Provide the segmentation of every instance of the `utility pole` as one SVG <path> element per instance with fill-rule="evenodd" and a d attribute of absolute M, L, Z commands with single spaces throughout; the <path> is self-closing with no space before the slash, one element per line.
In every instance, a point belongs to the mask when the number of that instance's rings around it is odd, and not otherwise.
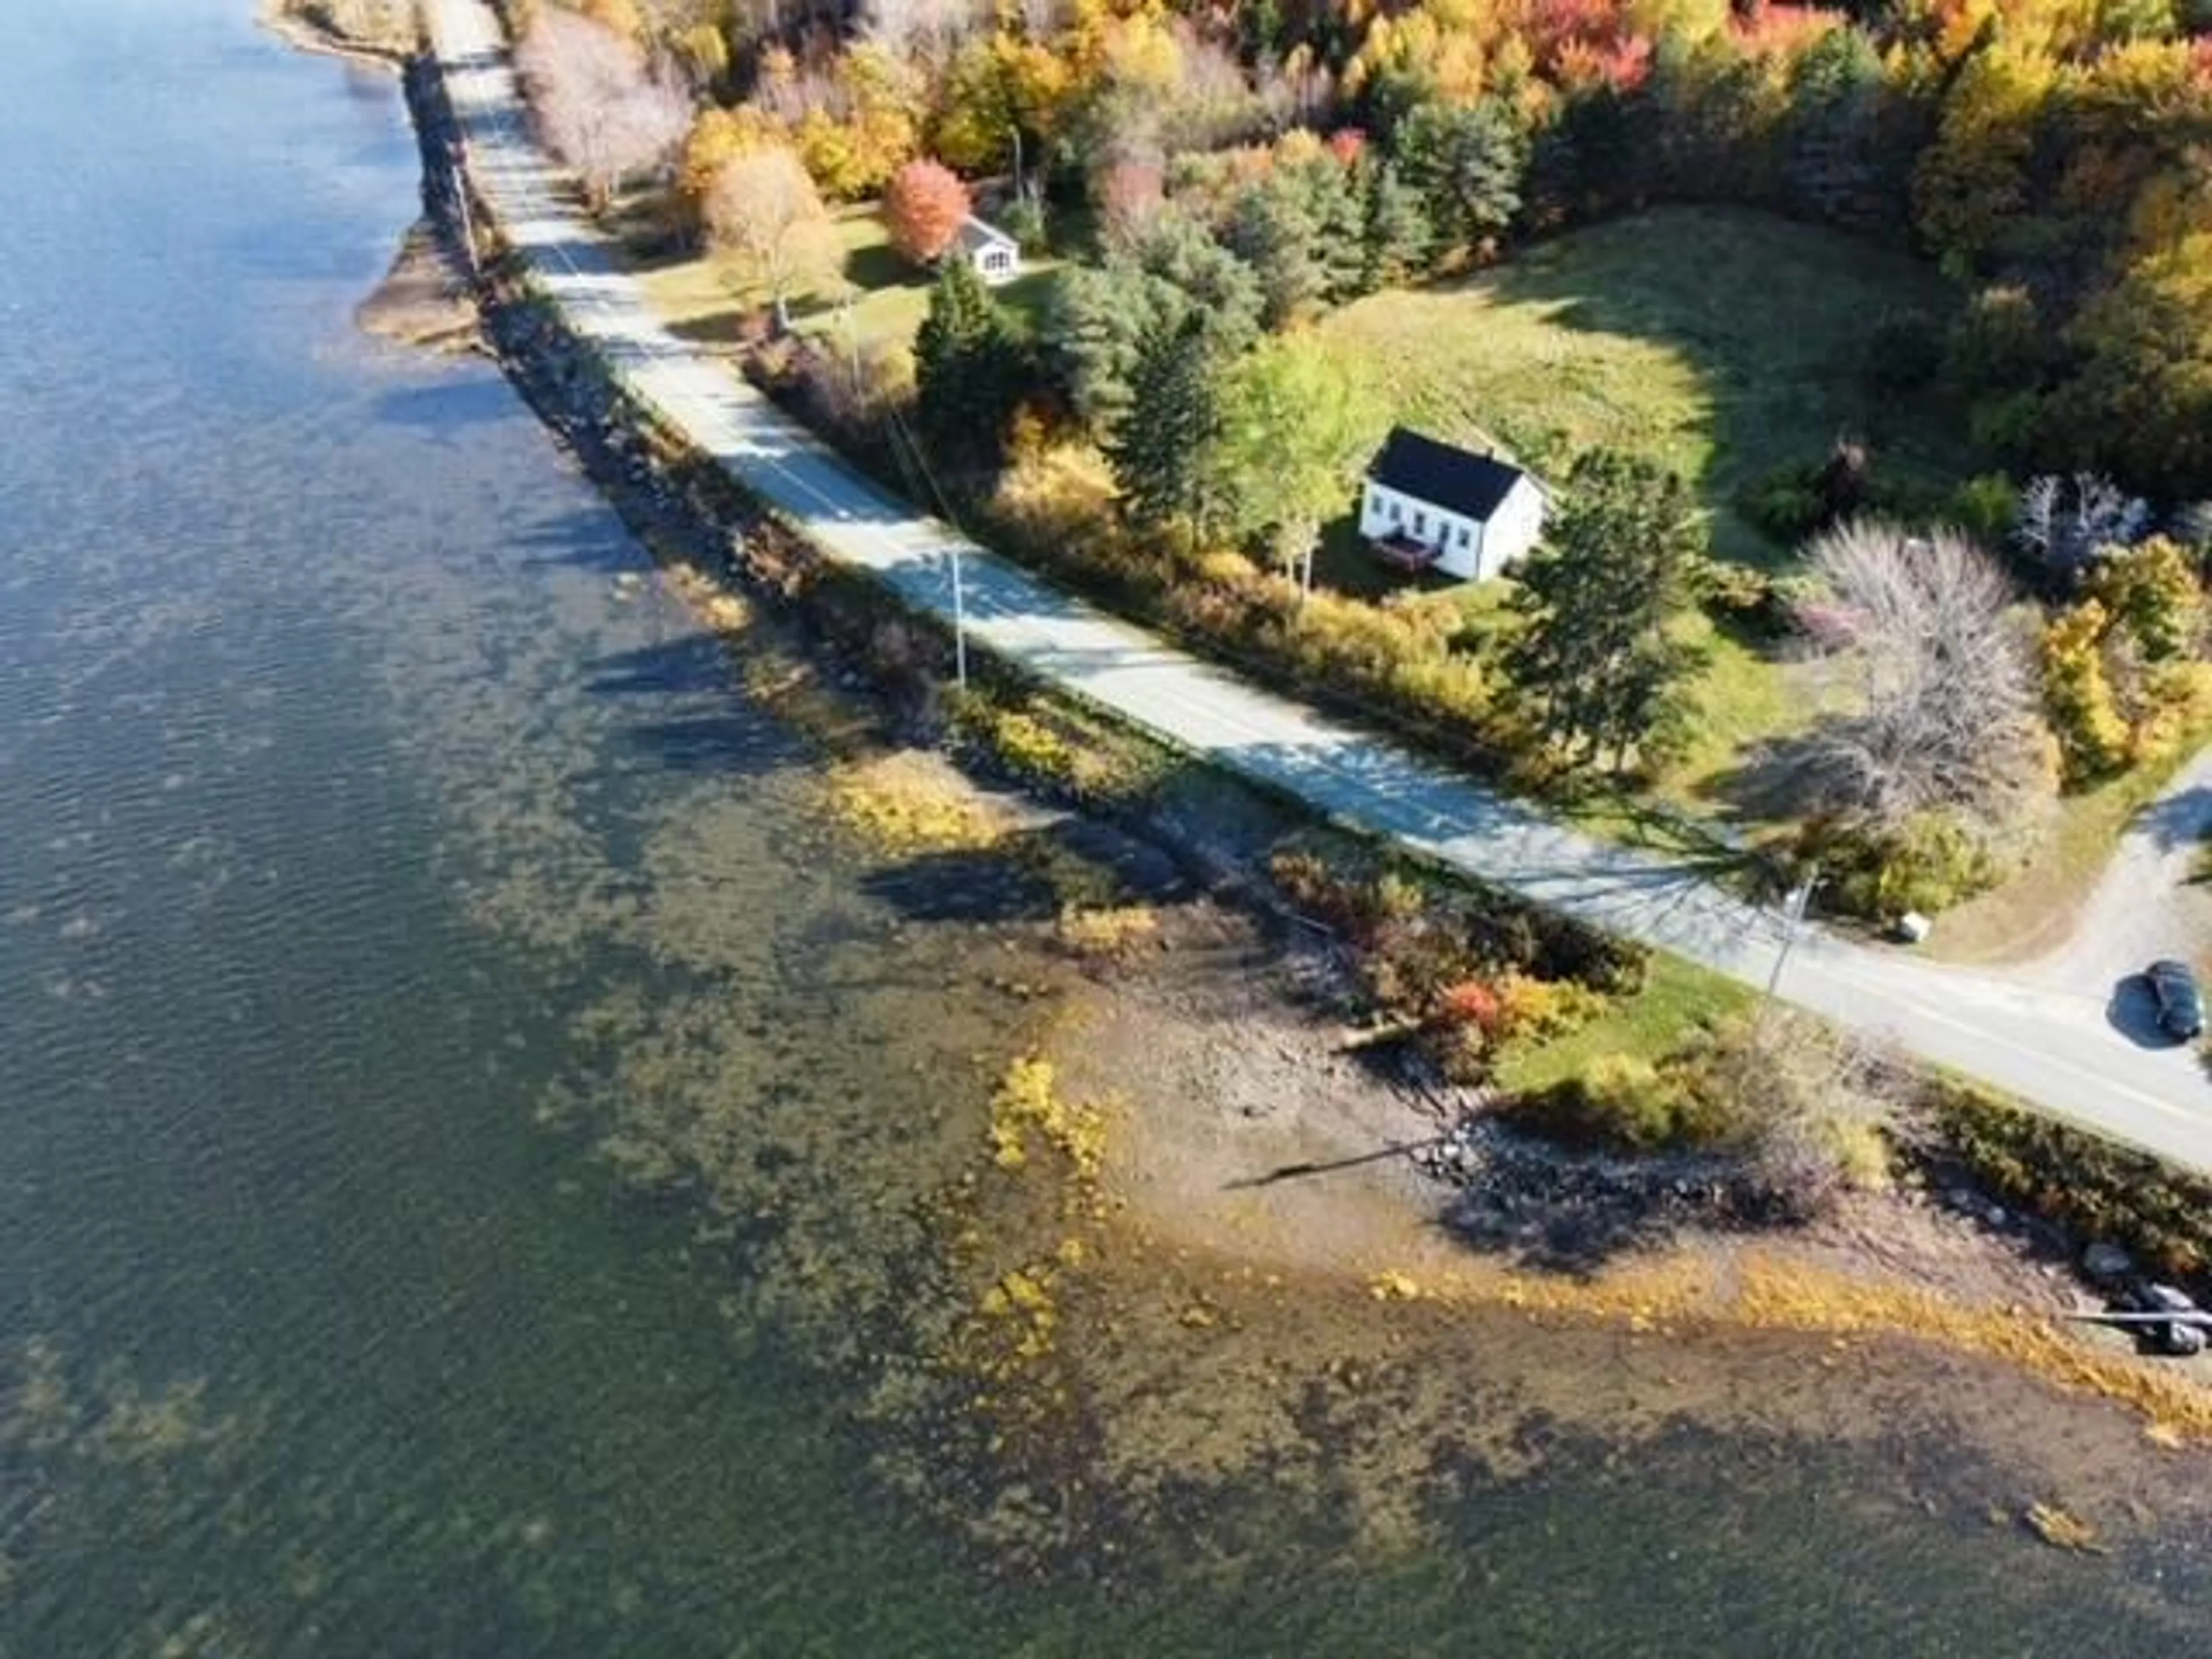
<path fill-rule="evenodd" d="M 459 218 L 464 254 L 470 276 L 473 278 L 478 275 L 477 258 L 466 180 L 457 161 L 452 167 L 452 188 Z"/>
<path fill-rule="evenodd" d="M 1791 950 L 1802 931 L 1811 898 L 1821 879 L 1817 863 L 1808 866 L 1803 883 L 1787 895 L 1784 908 L 1784 932 L 1765 990 L 1762 1011 L 1776 996 Z"/>
<path fill-rule="evenodd" d="M 955 540 L 949 546 L 955 616 L 956 679 L 958 689 L 963 691 L 968 689 L 968 662 L 962 560 L 958 544 Z"/>
<path fill-rule="evenodd" d="M 840 306 L 843 331 L 847 340 L 853 389 L 856 398 L 860 395 L 863 382 L 855 312 L 855 291 L 848 287 L 841 296 Z"/>

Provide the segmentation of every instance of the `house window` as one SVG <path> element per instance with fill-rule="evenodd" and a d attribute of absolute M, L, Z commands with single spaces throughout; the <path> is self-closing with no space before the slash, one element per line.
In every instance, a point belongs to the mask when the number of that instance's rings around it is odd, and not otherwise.
<path fill-rule="evenodd" d="M 1413 515 L 1413 529 L 1416 535 L 1426 534 L 1426 515 L 1425 511 L 1417 509 Z"/>
<path fill-rule="evenodd" d="M 1394 524 L 1400 522 L 1402 518 L 1401 502 L 1393 497 L 1389 502 L 1389 515 Z"/>
<path fill-rule="evenodd" d="M 1463 550 L 1470 545 L 1470 528 L 1463 523 L 1457 529 L 1457 545 Z"/>

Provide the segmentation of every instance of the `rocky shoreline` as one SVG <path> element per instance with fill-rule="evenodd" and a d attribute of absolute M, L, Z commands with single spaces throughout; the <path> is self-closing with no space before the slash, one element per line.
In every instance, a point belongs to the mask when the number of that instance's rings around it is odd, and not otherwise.
<path fill-rule="evenodd" d="M 686 453 L 670 435 L 638 424 L 616 385 L 572 339 L 550 307 L 506 288 L 495 259 L 477 283 L 488 338 L 513 379 L 660 556 L 769 599 L 837 659 L 843 684 L 886 698 L 896 727 L 933 741 L 942 738 L 926 686 L 907 659 L 886 665 L 877 649 L 883 628 L 906 618 L 872 584 L 841 576 L 795 538 L 765 520 L 716 468 Z M 1431 1172 L 1456 1176 L 1457 1194 L 1437 1219 L 1467 1247 L 1559 1266 L 1599 1249 L 1607 1254 L 1690 1232 L 1756 1238 L 1762 1230 L 1754 1195 L 1737 1187 L 1727 1165 L 1715 1161 L 1651 1162 L 1567 1157 L 1471 1117 L 1428 1155 Z M 1215 897 L 1261 914 L 1279 932 L 1287 913 L 1255 865 L 1264 848 L 1249 835 L 1223 834 L 1186 814 L 1166 811 L 1122 820 L 1124 828 L 1156 842 Z M 418 62 L 407 77 L 426 161 L 426 204 L 449 247 L 457 244 L 461 223 L 450 191 L 439 188 L 451 130 L 434 70 Z M 2027 1274 L 2015 1273 L 2026 1237 L 1993 1241 L 1994 1272 L 1984 1290 L 2041 1285 L 2047 1310 L 2054 1281 L 2064 1282 L 2045 1240 Z M 1899 1206 L 1927 1211 L 1916 1197 Z M 1900 1323 L 1900 1334 L 1926 1334 Z"/>
<path fill-rule="evenodd" d="M 1371 1322 L 1398 1303 L 1544 1310 L 1545 1316 L 1641 1329 L 1662 1319 L 1695 1327 L 1890 1333 L 1992 1358 L 1976 1326 L 1929 1319 L 1932 1297 L 1968 1311 L 2038 1310 L 2046 1325 L 2064 1282 L 2052 1263 L 1978 1222 L 1917 1199 L 1851 1218 L 1817 1237 L 1782 1240 L 1727 1220 L 1726 1173 L 1707 1164 L 1629 1164 L 1567 1158 L 1509 1134 L 1476 1114 L 1442 1125 L 1428 1096 L 1384 1084 L 1352 1103 L 1340 1084 L 1360 1082 L 1270 969 L 1256 984 L 1204 982 L 1218 937 L 1201 951 L 1197 980 L 1152 981 L 1191 953 L 1172 943 L 1131 969 L 1100 972 L 1071 1017 L 1065 1064 L 1127 1098 L 1106 1175 L 1134 1239 L 1168 1240 L 1236 1275 L 1320 1276 L 1356 1296 L 1342 1331 L 1302 1326 L 1300 1302 L 1286 1295 L 1242 1317 L 1305 1349 L 1372 1343 Z M 618 391 L 544 304 L 507 285 L 495 258 L 472 285 L 485 343 L 538 412 L 664 563 L 772 600 L 839 663 L 836 678 L 933 728 L 927 679 L 874 652 L 896 611 L 761 519 L 720 473 L 632 417 Z M 433 70 L 416 58 L 404 77 L 425 162 L 426 225 L 400 260 L 446 307 L 468 293 L 447 250 L 459 246 L 443 95 Z M 1212 893 L 1267 913 L 1246 840 L 1170 811 L 1131 826 L 1164 847 Z M 2120 1386 L 2125 1345 L 2069 1337 L 2066 1347 L 2011 1358 L 2030 1375 L 2130 1401 L 2160 1424 L 2174 1415 L 2175 1388 Z M 1890 1286 L 1844 1306 L 1826 1326 L 1814 1308 L 1771 1318 L 1776 1272 L 1804 1285 Z M 1297 949 L 1204 903 L 1189 926 L 1235 940 L 1235 953 L 1280 966 Z M 1356 1181 L 1310 1182 L 1269 1170 L 1358 1165 Z M 1274 1133 L 1272 1164 L 1247 1155 L 1237 1130 L 1255 1126 Z M 1728 1298 L 1756 1279 L 1770 1314 Z M 1248 1020 L 1221 1022 L 1212 1000 L 1226 996 Z M 2212 1390 L 2188 1419 L 2212 1428 Z M 688 595 L 705 612 L 716 600 L 710 585 Z M 1185 1331 L 1213 1329 L 1211 1315 L 1182 1320 Z M 2074 1350 L 2094 1360 L 2059 1376 Z"/>
<path fill-rule="evenodd" d="M 400 71 L 417 53 L 420 43 L 416 34 L 413 0 L 389 0 L 346 8 L 341 0 L 263 0 L 256 21 L 295 49 L 378 68 Z"/>

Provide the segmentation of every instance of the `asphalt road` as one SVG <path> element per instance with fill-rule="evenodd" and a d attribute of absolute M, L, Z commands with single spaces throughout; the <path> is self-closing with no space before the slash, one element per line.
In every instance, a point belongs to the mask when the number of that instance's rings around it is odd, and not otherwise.
<path fill-rule="evenodd" d="M 1298 796 L 1330 815 L 1626 936 L 1673 951 L 1756 987 L 1768 984 L 1785 939 L 1779 919 L 1729 896 L 1696 866 L 1591 840 L 1381 739 L 1261 690 L 1069 598 L 866 482 L 742 380 L 663 329 L 603 241 L 573 210 L 527 134 L 499 25 L 482 0 L 433 0 L 428 9 L 477 188 L 544 289 L 632 389 L 836 557 L 873 571 L 915 605 L 951 617 L 957 559 L 970 637 L 1191 754 Z M 2192 1048 L 2163 1043 L 2101 957 L 2088 980 L 1948 967 L 1807 928 L 1789 953 L 1778 996 L 2003 1089 L 2055 1115 L 2093 1127 L 2189 1166 L 2212 1172 L 2212 1085 Z M 2185 781 L 2184 805 L 2150 817 L 2153 843 L 2182 818 L 2211 818 L 2212 774 L 2197 769 Z M 2115 871 L 2169 870 L 2175 851 L 2134 838 Z M 2149 894 L 2120 913 L 2159 908 Z"/>

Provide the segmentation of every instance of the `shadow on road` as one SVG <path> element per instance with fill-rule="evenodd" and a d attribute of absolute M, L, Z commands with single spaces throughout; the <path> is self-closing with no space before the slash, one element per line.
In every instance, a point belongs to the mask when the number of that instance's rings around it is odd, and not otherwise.
<path fill-rule="evenodd" d="M 2212 787 L 2197 787 L 2154 801 L 2140 811 L 2130 827 L 2148 832 L 2160 853 L 2170 853 L 2182 847 L 2203 842 L 2212 826 Z"/>
<path fill-rule="evenodd" d="M 2107 1024 L 2142 1049 L 2174 1048 L 2184 1046 L 2160 1024 L 2157 1000 L 2145 975 L 2133 973 L 2116 981 L 2106 1009 Z"/>

